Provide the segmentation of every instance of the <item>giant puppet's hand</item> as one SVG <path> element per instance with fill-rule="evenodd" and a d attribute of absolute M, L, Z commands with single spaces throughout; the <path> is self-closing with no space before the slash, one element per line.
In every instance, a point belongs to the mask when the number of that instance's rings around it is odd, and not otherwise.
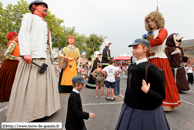
<path fill-rule="evenodd" d="M 181 54 L 181 50 L 180 52 L 179 48 L 176 48 L 174 52 L 170 53 L 172 54 L 170 55 Z"/>
<path fill-rule="evenodd" d="M 24 60 L 27 64 L 31 64 L 32 60 L 32 57 L 29 55 L 24 55 L 23 61 Z"/>

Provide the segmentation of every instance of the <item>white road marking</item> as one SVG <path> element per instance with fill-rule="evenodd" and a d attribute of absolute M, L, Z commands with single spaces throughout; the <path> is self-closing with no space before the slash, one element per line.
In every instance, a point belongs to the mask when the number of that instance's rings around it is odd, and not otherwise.
<path fill-rule="evenodd" d="M 64 125 L 62 130 L 66 130 L 65 127 L 65 125 Z"/>
<path fill-rule="evenodd" d="M 1 112 L 7 109 L 8 106 L 4 106 L 6 107 L 0 109 L 0 113 Z"/>
<path fill-rule="evenodd" d="M 124 97 L 121 93 L 120 95 L 124 100 Z"/>
<path fill-rule="evenodd" d="M 188 91 L 190 92 L 194 92 L 194 91 L 190 90 Z"/>
<path fill-rule="evenodd" d="M 81 104 L 85 106 L 86 105 L 104 105 L 117 104 L 123 104 L 123 102 L 111 102 L 107 103 L 93 103 Z"/>
<path fill-rule="evenodd" d="M 187 101 L 181 100 L 181 102 L 185 102 L 186 103 L 194 106 L 194 104 Z"/>

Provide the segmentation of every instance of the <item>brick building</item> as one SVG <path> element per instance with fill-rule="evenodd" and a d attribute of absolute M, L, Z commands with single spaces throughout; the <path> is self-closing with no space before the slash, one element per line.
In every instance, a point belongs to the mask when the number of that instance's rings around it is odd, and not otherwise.
<path fill-rule="evenodd" d="M 188 59 L 188 64 L 194 65 L 194 39 L 190 39 L 192 40 L 186 40 L 182 41 L 181 46 L 183 48 L 184 56 L 186 56 L 190 59 Z"/>

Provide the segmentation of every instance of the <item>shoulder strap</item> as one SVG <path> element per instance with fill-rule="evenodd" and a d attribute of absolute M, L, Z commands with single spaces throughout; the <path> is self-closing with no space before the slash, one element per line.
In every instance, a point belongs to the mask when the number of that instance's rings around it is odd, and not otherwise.
<path fill-rule="evenodd" d="M 145 70 L 145 81 L 147 82 L 148 70 L 148 69 L 150 62 L 148 62 L 148 63 Z"/>
<path fill-rule="evenodd" d="M 102 69 L 97 73 L 96 77 L 99 73 L 100 73 Z"/>

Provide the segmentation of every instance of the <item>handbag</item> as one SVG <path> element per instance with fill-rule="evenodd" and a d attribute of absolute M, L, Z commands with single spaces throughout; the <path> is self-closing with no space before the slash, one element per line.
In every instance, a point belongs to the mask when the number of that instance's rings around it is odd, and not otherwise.
<path fill-rule="evenodd" d="M 60 69 L 65 69 L 67 67 L 68 63 L 69 62 L 67 58 L 63 58 L 61 59 L 63 60 L 59 61 L 59 65 Z"/>
<path fill-rule="evenodd" d="M 163 85 L 165 90 L 165 70 L 161 69 L 159 69 L 162 75 L 163 81 Z M 148 69 L 150 62 L 148 62 L 148 63 L 145 70 L 145 80 L 147 84 Z"/>
<path fill-rule="evenodd" d="M 62 69 L 65 69 L 67 67 L 68 63 L 68 59 L 65 58 L 65 60 L 63 57 L 62 62 L 63 60 L 62 65 Z"/>
<path fill-rule="evenodd" d="M 95 80 L 96 80 L 96 78 L 92 76 L 92 79 Z M 100 73 L 102 69 L 97 73 L 96 77 L 99 73 Z"/>

